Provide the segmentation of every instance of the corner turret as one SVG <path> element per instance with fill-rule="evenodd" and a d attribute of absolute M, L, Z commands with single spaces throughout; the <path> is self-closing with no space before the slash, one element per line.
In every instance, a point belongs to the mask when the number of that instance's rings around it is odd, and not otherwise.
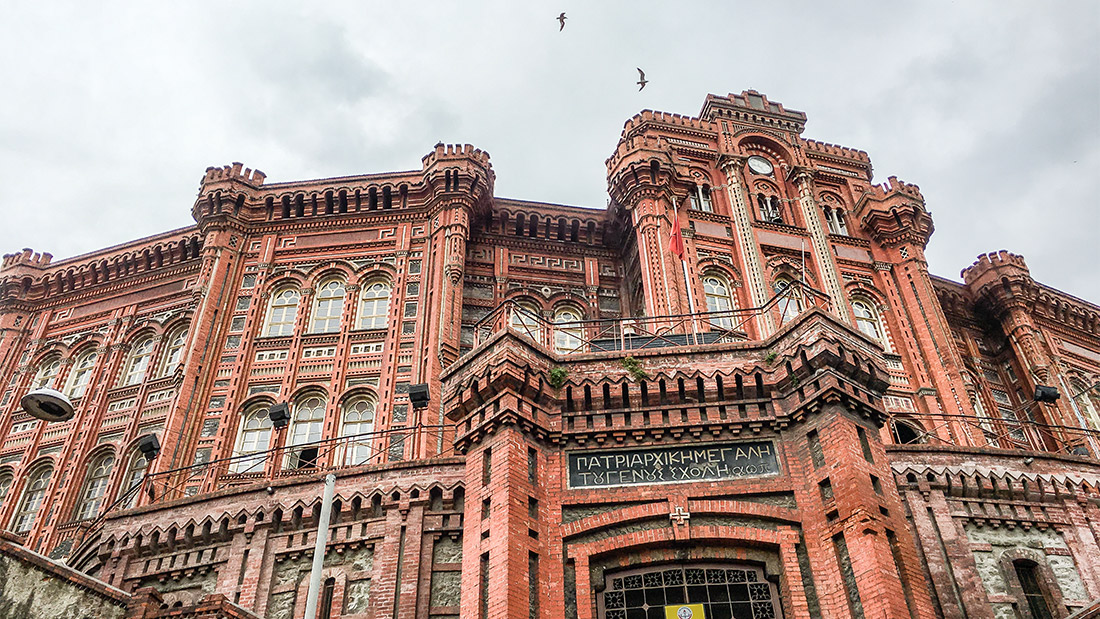
<path fill-rule="evenodd" d="M 917 185 L 906 183 L 891 175 L 886 183 L 874 185 L 858 200 L 853 215 L 859 219 L 861 225 L 872 237 L 877 242 L 887 247 L 911 246 L 923 252 L 934 230 L 931 214 L 926 210 L 924 199 Z"/>
<path fill-rule="evenodd" d="M 258 190 L 263 184 L 267 176 L 261 171 L 245 168 L 239 161 L 223 167 L 208 167 L 200 183 L 199 195 L 192 209 L 192 216 L 201 226 L 211 218 L 231 214 L 237 217 L 248 200 L 255 197 Z"/>

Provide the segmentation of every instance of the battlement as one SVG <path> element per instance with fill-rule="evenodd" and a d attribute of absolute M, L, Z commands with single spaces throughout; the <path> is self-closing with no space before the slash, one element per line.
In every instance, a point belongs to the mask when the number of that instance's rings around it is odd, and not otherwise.
<path fill-rule="evenodd" d="M 1003 249 L 996 252 L 992 252 L 980 255 L 974 263 L 960 272 L 965 283 L 970 284 L 990 270 L 997 270 L 1010 269 L 1018 273 L 1029 274 L 1029 270 L 1023 256 L 1009 252 Z"/>
<path fill-rule="evenodd" d="M 639 134 L 628 137 L 621 138 L 617 144 L 615 152 L 607 159 L 605 163 L 609 173 L 615 168 L 619 166 L 623 158 L 632 153 L 641 150 L 658 151 L 661 147 L 661 140 L 659 136 L 648 134 Z"/>
<path fill-rule="evenodd" d="M 423 169 L 427 169 L 439 161 L 445 159 L 471 159 L 480 164 L 487 167 L 491 167 L 490 154 L 469 144 L 445 144 L 441 142 L 436 144 L 434 150 L 422 158 Z"/>
<path fill-rule="evenodd" d="M 720 116 L 730 116 L 757 123 L 761 117 L 779 120 L 785 129 L 794 130 L 799 133 L 803 130 L 807 117 L 804 112 L 786 109 L 781 103 L 769 101 L 767 96 L 754 90 L 747 90 L 739 94 L 731 93 L 725 96 L 709 94 L 699 115 L 704 121 L 713 121 Z"/>
<path fill-rule="evenodd" d="M 700 130 L 710 130 L 709 123 L 699 118 L 690 116 L 646 109 L 640 112 L 625 122 L 621 136 L 625 137 L 635 130 L 647 123 L 657 123 L 690 128 Z"/>
<path fill-rule="evenodd" d="M 802 139 L 803 145 L 810 151 L 844 158 L 853 159 L 863 162 L 870 163 L 870 157 L 865 151 L 849 148 L 842 146 L 818 141 L 810 139 Z"/>
<path fill-rule="evenodd" d="M 38 253 L 29 248 L 24 248 L 21 253 L 5 254 L 0 265 L 0 271 L 19 266 L 23 266 L 41 269 L 49 265 L 52 259 L 52 254 L 44 252 Z"/>
<path fill-rule="evenodd" d="M 917 199 L 923 202 L 923 195 L 921 194 L 919 186 L 902 181 L 894 176 L 890 176 L 886 182 L 876 185 L 872 185 L 870 189 L 872 196 L 878 199 L 884 199 L 895 193 L 899 193 L 912 198 Z"/>
<path fill-rule="evenodd" d="M 253 170 L 249 168 L 244 168 L 242 163 L 238 162 L 234 162 L 221 168 L 215 167 L 207 167 L 201 184 L 230 180 L 240 180 L 258 187 L 263 184 L 266 177 L 265 173 L 259 170 Z"/>

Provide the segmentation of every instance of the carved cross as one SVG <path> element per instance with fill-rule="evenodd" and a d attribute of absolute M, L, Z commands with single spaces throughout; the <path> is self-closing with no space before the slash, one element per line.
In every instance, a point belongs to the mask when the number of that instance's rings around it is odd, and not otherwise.
<path fill-rule="evenodd" d="M 677 506 L 674 511 L 670 513 L 670 519 L 674 525 L 686 525 L 691 516 L 689 512 L 685 511 L 682 506 Z"/>

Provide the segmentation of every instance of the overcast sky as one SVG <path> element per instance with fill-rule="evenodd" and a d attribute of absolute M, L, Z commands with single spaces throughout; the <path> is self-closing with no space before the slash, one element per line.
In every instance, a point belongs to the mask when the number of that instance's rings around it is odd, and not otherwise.
<path fill-rule="evenodd" d="M 697 115 L 706 96 L 753 89 L 809 115 L 805 136 L 868 151 L 878 183 L 893 175 L 920 186 L 937 225 L 928 252 L 933 273 L 954 279 L 980 253 L 1004 248 L 1024 255 L 1036 280 L 1100 303 L 1100 3 L 1095 0 L 954 2 L 652 2 L 324 2 L 323 7 L 277 2 L 0 2 L 0 201 L 6 221 L 0 228 L 0 252 L 28 247 L 68 257 L 192 223 L 189 213 L 204 168 L 238 161 L 265 171 L 272 182 L 412 169 L 437 141 L 468 142 L 491 153 L 499 196 L 599 207 L 606 203 L 605 162 L 628 118 L 644 108 Z M 651 84 L 637 93 L 635 66 L 644 68 Z M 563 33 L 554 18 L 564 9 L 569 19 Z"/>

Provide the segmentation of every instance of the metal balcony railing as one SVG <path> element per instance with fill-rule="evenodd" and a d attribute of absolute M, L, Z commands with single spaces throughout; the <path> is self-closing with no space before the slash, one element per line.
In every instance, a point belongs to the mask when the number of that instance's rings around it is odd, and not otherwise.
<path fill-rule="evenodd" d="M 748 341 L 746 327 L 751 320 L 770 313 L 776 325 L 788 322 L 800 313 L 816 307 L 828 311 L 831 299 L 826 294 L 795 280 L 760 307 L 701 312 L 665 316 L 553 321 L 514 300 L 505 301 L 473 326 L 475 348 L 495 333 L 508 329 L 560 354 L 615 352 L 657 348 Z"/>

